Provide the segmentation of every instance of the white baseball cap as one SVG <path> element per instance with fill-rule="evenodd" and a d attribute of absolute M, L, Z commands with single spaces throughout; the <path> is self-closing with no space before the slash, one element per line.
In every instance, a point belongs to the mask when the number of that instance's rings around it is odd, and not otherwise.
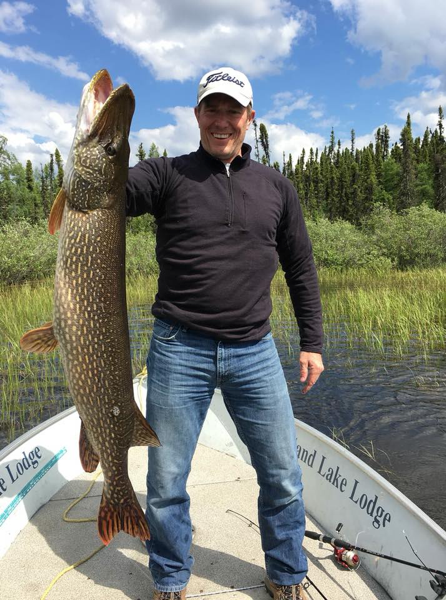
<path fill-rule="evenodd" d="M 197 101 L 197 105 L 206 97 L 215 93 L 220 93 L 228 95 L 233 98 L 243 106 L 246 107 L 253 102 L 253 96 L 251 84 L 246 76 L 241 72 L 228 67 L 222 67 L 213 70 L 205 74 L 200 81 L 198 88 Z"/>

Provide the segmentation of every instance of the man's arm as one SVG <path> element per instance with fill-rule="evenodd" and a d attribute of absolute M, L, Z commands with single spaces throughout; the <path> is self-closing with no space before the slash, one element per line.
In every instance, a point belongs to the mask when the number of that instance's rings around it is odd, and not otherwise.
<path fill-rule="evenodd" d="M 170 159 L 162 157 L 148 159 L 141 161 L 129 169 L 126 191 L 127 198 L 126 211 L 127 216 L 135 217 L 148 213 L 156 215 L 161 211 L 161 200 L 166 189 L 171 171 L 171 164 Z"/>
<path fill-rule="evenodd" d="M 305 394 L 315 383 L 324 369 L 322 358 L 323 332 L 322 327 L 322 312 L 317 274 L 313 256 L 311 244 L 305 224 L 300 204 L 296 192 L 288 182 L 286 182 L 284 209 L 277 236 L 279 258 L 284 271 L 299 328 L 301 348 L 300 359 L 300 381 L 306 384 L 302 390 Z"/>

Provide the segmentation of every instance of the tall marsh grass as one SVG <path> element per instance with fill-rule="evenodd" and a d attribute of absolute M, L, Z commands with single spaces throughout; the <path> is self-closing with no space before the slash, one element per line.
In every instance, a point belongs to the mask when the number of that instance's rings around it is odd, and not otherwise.
<path fill-rule="evenodd" d="M 373 272 L 362 270 L 340 271 L 321 269 L 319 273 L 326 332 L 326 344 L 329 348 L 341 340 L 355 346 L 360 342 L 379 352 L 401 355 L 408 351 L 427 356 L 432 349 L 444 348 L 446 315 L 446 269 L 440 269 L 400 272 L 391 271 Z M 24 332 L 52 319 L 53 278 L 34 283 L 0 287 L 0 405 L 1 409 L 0 430 L 0 447 L 16 437 L 31 426 L 71 405 L 58 351 L 47 355 L 35 355 L 22 352 L 19 346 L 19 339 Z M 150 310 L 157 288 L 157 273 L 153 273 L 129 277 L 127 287 L 133 368 L 134 375 L 144 368 L 151 332 L 152 316 Z M 294 315 L 283 273 L 278 271 L 272 285 L 273 311 L 271 319 L 274 334 L 294 352 L 298 352 L 297 331 Z"/>
<path fill-rule="evenodd" d="M 0 315 L 0 447 L 15 438 L 30 427 L 72 405 L 62 367 L 59 352 L 38 355 L 25 353 L 20 349 L 19 341 L 23 333 L 52 319 L 54 282 L 51 278 L 36 283 L 13 286 L 0 286 L 0 302 L 2 309 Z M 134 330 L 131 341 L 133 368 L 134 374 L 140 373 L 144 365 L 151 332 L 150 305 L 153 301 L 156 289 L 157 277 L 153 276 L 130 279 L 127 288 L 130 328 Z"/>
<path fill-rule="evenodd" d="M 377 351 L 396 354 L 401 356 L 411 348 L 425 355 L 432 350 L 444 347 L 446 340 L 446 268 L 427 270 L 375 272 L 361 269 L 340 271 L 325 269 L 319 270 L 319 277 L 327 342 L 330 346 L 341 337 L 353 346 L 360 341 Z M 282 273 L 278 272 L 273 283 L 274 310 L 272 317 L 272 325 L 279 327 L 282 322 L 290 322 L 290 331 L 294 328 L 292 306 L 286 291 L 286 283 Z"/>

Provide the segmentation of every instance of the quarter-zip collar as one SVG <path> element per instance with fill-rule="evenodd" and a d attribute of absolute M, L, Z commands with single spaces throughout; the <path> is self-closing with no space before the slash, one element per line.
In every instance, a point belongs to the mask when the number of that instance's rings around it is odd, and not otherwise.
<path fill-rule="evenodd" d="M 248 167 L 251 161 L 250 154 L 252 149 L 249 144 L 244 143 L 242 146 L 242 156 L 237 156 L 231 161 L 230 170 L 233 171 L 238 171 L 247 167 Z M 213 170 L 217 169 L 222 172 L 226 171 L 225 164 L 221 160 L 214 157 L 206 151 L 201 144 L 201 142 L 197 153 L 199 157 L 204 159 L 209 165 Z"/>

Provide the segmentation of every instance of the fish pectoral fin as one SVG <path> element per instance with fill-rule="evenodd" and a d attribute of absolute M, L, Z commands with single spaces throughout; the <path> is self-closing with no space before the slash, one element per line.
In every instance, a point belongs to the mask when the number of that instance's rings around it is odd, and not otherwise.
<path fill-rule="evenodd" d="M 124 531 L 134 537 L 138 537 L 143 541 L 150 540 L 150 533 L 146 518 L 139 504 L 135 494 L 129 481 L 129 489 L 130 493 L 128 499 L 122 503 L 111 503 L 103 493 L 99 509 L 97 524 L 99 536 L 105 545 L 108 545 L 114 536 L 120 531 Z"/>
<path fill-rule="evenodd" d="M 162 446 L 158 438 L 158 437 L 154 431 L 150 426 L 137 406 L 135 406 L 135 415 L 134 428 L 132 440 L 130 446 Z"/>
<path fill-rule="evenodd" d="M 80 460 L 83 468 L 85 472 L 91 473 L 95 471 L 98 465 L 100 459 L 99 456 L 95 450 L 88 437 L 87 431 L 83 422 L 81 420 L 81 425 L 79 441 L 79 450 Z"/>
<path fill-rule="evenodd" d="M 47 353 L 52 351 L 58 346 L 58 340 L 55 338 L 53 326 L 53 322 L 49 322 L 40 327 L 29 331 L 22 336 L 19 343 L 22 350 L 38 353 Z"/>
<path fill-rule="evenodd" d="M 52 206 L 49 218 L 48 229 L 50 234 L 53 234 L 60 229 L 62 221 L 63 214 L 66 202 L 67 196 L 65 189 L 61 188 Z"/>

